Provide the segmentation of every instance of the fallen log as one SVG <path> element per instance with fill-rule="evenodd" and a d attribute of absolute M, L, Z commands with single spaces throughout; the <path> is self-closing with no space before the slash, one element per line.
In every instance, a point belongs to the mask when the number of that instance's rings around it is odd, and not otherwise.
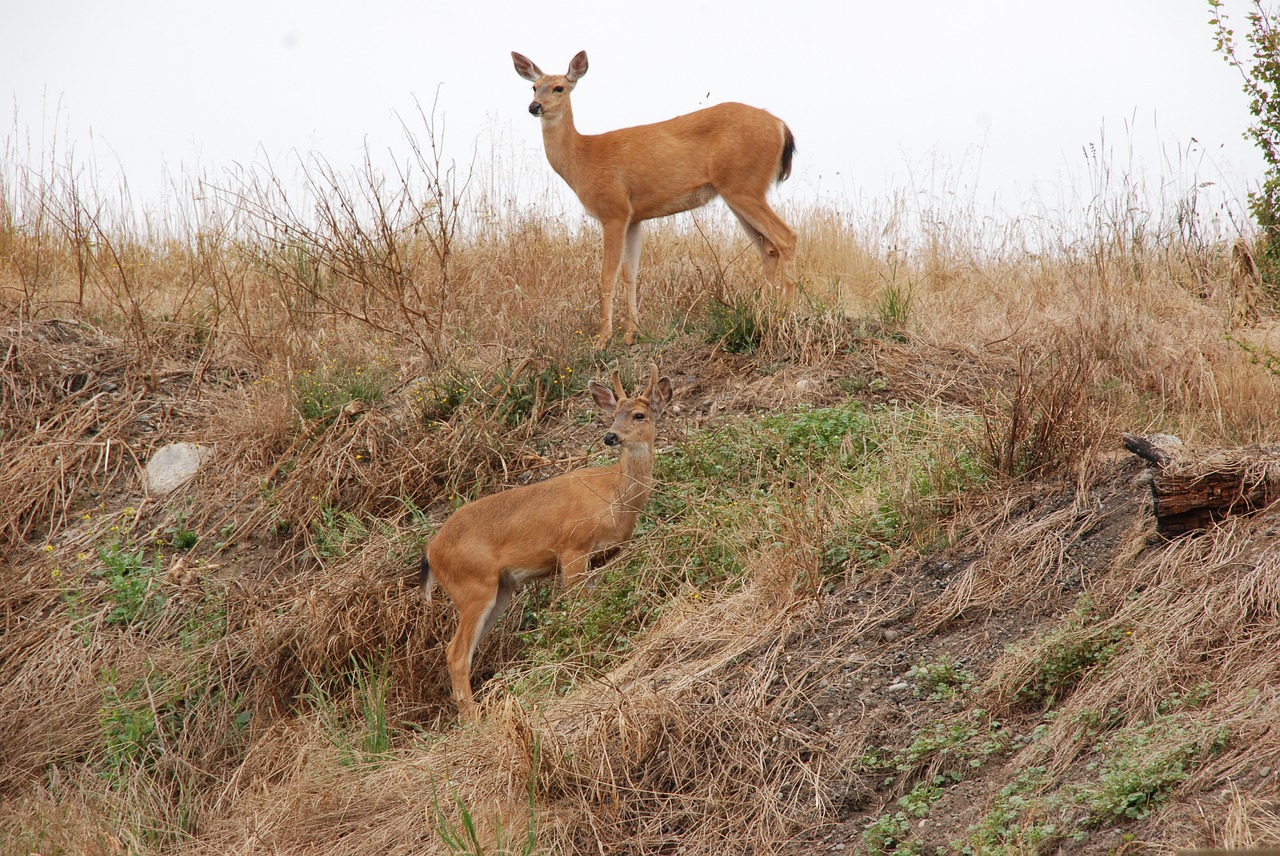
<path fill-rule="evenodd" d="M 1257 445 L 1233 450 L 1214 450 L 1196 454 L 1183 448 L 1180 441 L 1166 435 L 1143 436 L 1125 433 L 1121 437 L 1127 449 L 1150 463 L 1154 469 L 1150 482 L 1157 528 L 1161 534 L 1171 536 L 1202 529 L 1231 515 L 1251 512 L 1268 506 L 1280 499 L 1280 447 Z"/>

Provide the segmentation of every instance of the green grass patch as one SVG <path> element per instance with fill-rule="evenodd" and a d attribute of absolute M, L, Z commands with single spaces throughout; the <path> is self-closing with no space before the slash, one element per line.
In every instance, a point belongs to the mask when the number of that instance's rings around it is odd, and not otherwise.
<path fill-rule="evenodd" d="M 315 675 L 310 676 L 308 690 L 302 694 L 302 703 L 318 720 L 338 754 L 338 761 L 343 766 L 378 766 L 384 762 L 392 747 L 392 734 L 387 715 L 387 695 L 390 679 L 386 663 L 376 666 L 369 665 L 353 655 L 349 670 L 344 674 L 328 680 Z"/>
<path fill-rule="evenodd" d="M 384 400 L 395 382 L 389 369 L 379 365 L 368 366 L 335 360 L 323 364 L 312 370 L 301 371 L 294 377 L 293 388 L 295 404 L 302 417 L 310 424 L 326 428 L 334 422 L 342 411 L 354 402 L 372 406 Z"/>
<path fill-rule="evenodd" d="M 680 444 L 659 454 L 655 463 L 656 489 L 623 556 L 596 573 L 591 586 L 553 598 L 546 595 L 529 597 L 524 612 L 512 620 L 525 641 L 523 659 L 506 674 L 521 687 L 565 691 L 581 676 L 605 672 L 633 648 L 635 637 L 654 623 L 670 603 L 732 590 L 742 584 L 751 555 L 787 544 L 813 557 L 819 575 L 826 580 L 882 565 L 902 546 L 917 538 L 929 540 L 928 528 L 937 518 L 928 508 L 948 509 L 957 494 L 982 484 L 978 469 L 947 451 L 957 447 L 956 433 L 981 430 L 974 420 L 900 407 L 870 407 L 848 402 L 828 408 L 802 407 L 753 419 L 736 419 L 688 435 Z"/>
<path fill-rule="evenodd" d="M 1067 695 L 1092 671 L 1104 668 L 1115 657 L 1129 636 L 1129 632 L 1103 626 L 1091 601 L 1082 598 L 1069 618 L 1060 626 L 1054 629 L 1039 645 L 1032 664 L 1033 673 L 1014 693 L 1018 701 L 1048 709 Z"/>

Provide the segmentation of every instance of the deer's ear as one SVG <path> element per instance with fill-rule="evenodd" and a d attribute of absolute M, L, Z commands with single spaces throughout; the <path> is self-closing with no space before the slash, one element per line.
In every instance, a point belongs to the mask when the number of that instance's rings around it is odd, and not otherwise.
<path fill-rule="evenodd" d="M 576 83 L 577 80 L 584 76 L 588 69 L 588 63 L 586 51 L 580 51 L 571 61 L 566 76 L 567 80 L 571 83 Z"/>
<path fill-rule="evenodd" d="M 673 390 L 669 377 L 662 377 L 656 384 L 650 396 L 650 408 L 654 418 L 660 417 L 672 398 Z"/>
<path fill-rule="evenodd" d="M 604 385 L 592 380 L 589 384 L 589 388 L 595 402 L 607 416 L 611 416 L 616 408 L 618 401 L 613 391 Z"/>
<path fill-rule="evenodd" d="M 531 60 L 519 53 L 512 51 L 511 55 L 517 74 L 524 79 L 534 83 L 543 75 L 540 69 Z"/>

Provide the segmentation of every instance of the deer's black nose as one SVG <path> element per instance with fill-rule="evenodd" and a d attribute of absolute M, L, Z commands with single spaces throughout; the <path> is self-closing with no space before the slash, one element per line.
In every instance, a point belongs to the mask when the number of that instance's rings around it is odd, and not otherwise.
<path fill-rule="evenodd" d="M 539 102 L 535 101 L 530 104 L 528 109 L 531 114 L 535 116 L 540 116 L 542 112 L 542 106 Z"/>
<path fill-rule="evenodd" d="M 603 439 L 604 443 L 610 447 L 620 445 L 621 440 L 615 432 L 608 432 Z"/>

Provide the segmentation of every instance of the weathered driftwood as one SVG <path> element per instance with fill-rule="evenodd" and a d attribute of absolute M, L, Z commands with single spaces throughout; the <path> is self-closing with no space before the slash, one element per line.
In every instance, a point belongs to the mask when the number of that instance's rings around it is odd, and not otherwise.
<path fill-rule="evenodd" d="M 1158 531 L 1166 535 L 1174 535 L 1203 528 L 1228 516 L 1257 510 L 1280 500 L 1280 446 L 1254 446 L 1231 450 L 1218 450 L 1197 454 L 1184 450 L 1177 439 L 1163 435 L 1143 436 L 1123 433 L 1122 438 L 1126 448 L 1155 466 L 1150 482 Z"/>

